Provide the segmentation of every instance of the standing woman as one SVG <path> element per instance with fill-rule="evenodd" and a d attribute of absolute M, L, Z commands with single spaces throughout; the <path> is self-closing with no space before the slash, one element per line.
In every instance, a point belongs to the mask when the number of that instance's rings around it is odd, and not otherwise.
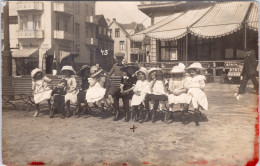
<path fill-rule="evenodd" d="M 36 111 L 34 115 L 34 117 L 38 116 L 40 110 L 39 103 L 43 101 L 43 100 L 47 100 L 48 102 L 48 107 L 50 111 L 51 109 L 51 104 L 50 100 L 52 91 L 51 84 L 51 78 L 50 80 L 47 76 L 43 76 L 43 72 L 39 68 L 35 68 L 31 73 L 32 83 L 32 92 L 33 90 L 34 101 L 36 105 Z"/>
<path fill-rule="evenodd" d="M 70 117 L 71 114 L 70 109 L 70 103 L 77 104 L 77 98 L 78 92 L 77 87 L 77 83 L 76 79 L 72 75 L 76 74 L 72 66 L 63 66 L 61 70 L 64 75 L 66 76 L 63 78 L 67 80 L 67 84 L 66 88 L 67 94 L 65 96 L 65 103 L 67 108 L 66 112 L 66 116 L 69 117 Z"/>
<path fill-rule="evenodd" d="M 83 108 L 82 108 L 81 104 L 84 103 L 86 108 L 87 107 L 88 107 L 87 103 L 85 103 L 85 99 L 86 93 L 85 91 L 89 88 L 89 84 L 88 79 L 90 76 L 90 66 L 86 65 L 85 65 L 78 71 L 77 75 L 81 78 L 82 82 L 81 84 L 81 88 L 77 96 L 78 100 L 77 101 L 77 108 L 74 113 L 79 117 L 81 113 Z"/>

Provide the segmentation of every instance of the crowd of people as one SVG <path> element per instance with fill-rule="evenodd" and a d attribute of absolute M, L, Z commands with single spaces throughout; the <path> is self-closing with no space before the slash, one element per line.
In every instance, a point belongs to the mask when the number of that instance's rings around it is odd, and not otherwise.
<path fill-rule="evenodd" d="M 34 117 L 38 116 L 40 110 L 39 103 L 47 99 L 50 112 L 51 119 L 55 113 L 60 113 L 60 118 L 70 117 L 72 113 L 70 103 L 76 104 L 75 115 L 80 116 L 82 112 L 92 106 L 103 109 L 105 104 L 110 105 L 113 109 L 115 114 L 114 121 L 119 120 L 122 113 L 119 108 L 119 100 L 122 99 L 123 103 L 123 109 L 125 121 L 133 120 L 140 123 L 149 121 L 156 122 L 156 115 L 158 111 L 163 111 L 166 102 L 169 106 L 165 112 L 165 122 L 168 123 L 171 121 L 172 113 L 177 110 L 173 106 L 180 104 L 182 109 L 181 119 L 185 117 L 185 113 L 189 111 L 189 106 L 192 105 L 194 109 L 194 117 L 196 126 L 199 126 L 199 119 L 201 115 L 201 110 L 208 110 L 208 103 L 206 95 L 204 92 L 205 84 L 205 76 L 201 75 L 201 71 L 204 69 L 200 63 L 194 63 L 187 67 L 181 63 L 173 67 L 170 73 L 172 78 L 166 80 L 164 71 L 160 68 L 153 68 L 147 69 L 143 67 L 139 68 L 136 64 L 123 64 L 122 62 L 124 55 L 120 53 L 116 54 L 117 62 L 108 73 L 98 66 L 91 66 L 85 65 L 76 73 L 73 68 L 72 66 L 64 66 L 61 70 L 64 76 L 56 87 L 52 88 L 51 80 L 43 74 L 41 70 L 37 68 L 31 71 L 32 83 L 32 88 L 34 96 L 34 101 L 36 105 L 36 111 Z M 121 77 L 120 87 L 118 89 L 110 79 L 112 75 Z M 81 89 L 77 88 L 76 74 L 81 77 Z"/>

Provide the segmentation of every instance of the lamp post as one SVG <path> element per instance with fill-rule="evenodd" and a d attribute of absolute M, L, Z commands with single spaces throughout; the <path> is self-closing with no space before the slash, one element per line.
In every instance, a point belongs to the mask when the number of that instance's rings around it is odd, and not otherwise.
<path fill-rule="evenodd" d="M 3 8 L 4 22 L 4 50 L 2 52 L 2 76 L 12 76 L 12 57 L 10 49 L 9 31 L 9 3 L 8 0 Z"/>

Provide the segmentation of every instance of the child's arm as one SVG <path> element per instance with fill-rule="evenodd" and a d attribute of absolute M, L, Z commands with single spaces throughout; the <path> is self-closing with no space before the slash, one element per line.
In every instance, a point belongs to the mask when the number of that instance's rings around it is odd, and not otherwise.
<path fill-rule="evenodd" d="M 200 88 L 203 89 L 205 88 L 205 84 L 206 85 L 204 80 L 200 80 Z"/>
<path fill-rule="evenodd" d="M 124 91 L 124 93 L 127 93 L 133 90 L 134 90 L 135 86 L 134 84 L 134 86 Z"/>
<path fill-rule="evenodd" d="M 32 81 L 32 90 L 33 92 L 36 88 L 36 84 L 35 81 Z"/>
<path fill-rule="evenodd" d="M 75 78 L 72 78 L 71 80 L 72 82 L 70 87 L 70 91 L 68 92 L 72 92 L 76 89 L 77 83 Z"/>

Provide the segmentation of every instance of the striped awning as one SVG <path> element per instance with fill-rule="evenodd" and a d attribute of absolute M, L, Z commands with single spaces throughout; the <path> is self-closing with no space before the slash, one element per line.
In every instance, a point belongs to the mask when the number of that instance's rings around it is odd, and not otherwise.
<path fill-rule="evenodd" d="M 184 13 L 176 13 L 172 15 L 171 15 L 163 20 L 157 23 L 152 26 L 149 27 L 142 31 L 130 36 L 130 40 L 132 40 L 136 42 L 140 42 L 143 41 L 147 33 L 157 29 L 165 25 L 166 24 L 167 24 L 174 20 L 182 14 Z"/>
<path fill-rule="evenodd" d="M 208 8 L 192 10 L 190 10 L 184 13 L 172 21 L 150 32 L 146 35 L 152 38 L 154 38 L 162 40 L 175 40 L 181 38 L 186 35 L 188 31 L 187 28 L 189 27 L 196 22 L 206 14 L 212 7 L 208 7 Z"/>
<path fill-rule="evenodd" d="M 247 21 L 248 25 L 249 28 L 255 31 L 258 31 L 258 7 L 256 2 L 254 2 L 253 4 L 252 2 L 252 7 L 250 11 L 249 16 Z"/>
<path fill-rule="evenodd" d="M 243 27 L 243 22 L 249 9 L 250 3 L 251 2 L 246 2 L 241 1 L 237 2 L 225 2 L 217 3 L 209 12 L 190 28 L 190 31 L 193 35 L 198 36 L 204 38 L 214 38 L 223 36 L 228 35 L 235 32 L 239 30 Z"/>
<path fill-rule="evenodd" d="M 39 49 L 37 48 L 25 48 L 20 50 L 14 51 L 12 53 L 12 57 L 15 58 L 38 58 L 39 54 Z"/>

